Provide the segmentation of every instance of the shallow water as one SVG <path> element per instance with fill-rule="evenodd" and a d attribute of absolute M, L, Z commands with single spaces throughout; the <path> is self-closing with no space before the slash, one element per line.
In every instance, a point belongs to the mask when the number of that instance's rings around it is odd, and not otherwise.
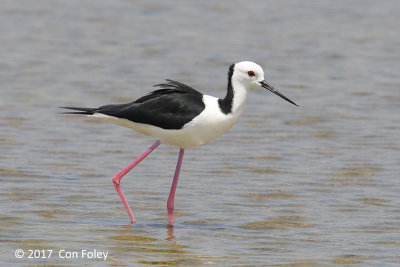
<path fill-rule="evenodd" d="M 0 11 L 0 126 L 0 242 L 0 260 L 3 265 L 87 265 L 91 266 L 214 265 L 330 266 L 337 265 L 397 266 L 400 261 L 400 204 L 399 197 L 400 149 L 399 6 L 397 1 L 262 1 L 174 2 L 140 1 L 44 1 L 3 1 Z M 183 81 L 206 93 L 221 97 L 225 94 L 226 72 L 230 63 L 245 59 L 257 62 L 263 66 L 269 82 L 300 105 L 298 109 L 260 88 L 251 92 L 244 116 L 231 131 L 212 143 L 186 151 L 175 201 L 175 227 L 167 228 L 166 203 L 179 149 L 162 145 L 122 180 L 122 187 L 137 219 L 137 225 L 128 226 L 129 219 L 110 179 L 154 142 L 152 138 L 139 135 L 127 129 L 81 117 L 60 115 L 58 107 L 66 105 L 89 106 L 130 101 L 148 92 L 153 85 L 167 78 Z M 107 260 L 82 257 L 82 250 L 108 252 Z M 29 258 L 30 250 L 45 250 L 44 259 Z M 24 249 L 23 259 L 17 259 L 14 254 L 17 249 Z M 80 252 L 75 259 L 72 252 Z"/>

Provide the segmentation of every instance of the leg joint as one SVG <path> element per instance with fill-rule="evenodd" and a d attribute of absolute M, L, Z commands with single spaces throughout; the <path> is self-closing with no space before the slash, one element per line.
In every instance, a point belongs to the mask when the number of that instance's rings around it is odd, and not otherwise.
<path fill-rule="evenodd" d="M 115 175 L 112 180 L 114 185 L 119 186 L 120 184 L 120 179 L 118 175 Z"/>

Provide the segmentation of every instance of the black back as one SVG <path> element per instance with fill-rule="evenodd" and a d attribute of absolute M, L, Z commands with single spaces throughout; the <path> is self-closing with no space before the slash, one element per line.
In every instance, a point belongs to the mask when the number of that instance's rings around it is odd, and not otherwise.
<path fill-rule="evenodd" d="M 202 100 L 202 94 L 189 86 L 179 82 L 168 79 L 166 83 L 155 85 L 162 88 L 140 98 L 133 102 L 125 104 L 115 104 L 102 106 L 94 109 L 83 108 L 65 107 L 67 108 L 80 111 L 71 113 L 79 114 L 90 114 L 99 113 L 115 117 L 129 120 L 133 122 L 148 124 L 165 129 L 181 129 L 184 125 L 190 121 L 204 110 L 205 106 Z"/>

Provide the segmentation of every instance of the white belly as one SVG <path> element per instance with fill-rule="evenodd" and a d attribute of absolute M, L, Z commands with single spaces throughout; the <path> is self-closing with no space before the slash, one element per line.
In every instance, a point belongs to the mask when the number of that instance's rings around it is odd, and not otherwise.
<path fill-rule="evenodd" d="M 133 129 L 138 132 L 143 134 L 152 136 L 159 140 L 163 143 L 183 148 L 193 147 L 207 143 L 219 137 L 231 128 L 237 121 L 242 113 L 242 109 L 236 110 L 236 112 L 226 115 L 222 113 L 219 107 L 217 98 L 208 95 L 204 95 L 203 98 L 206 108 L 192 121 L 184 125 L 182 129 L 176 130 L 163 129 L 158 127 L 141 123 L 132 122 L 126 119 L 122 119 L 102 114 L 96 113 L 90 116 L 105 120 L 109 122 Z"/>

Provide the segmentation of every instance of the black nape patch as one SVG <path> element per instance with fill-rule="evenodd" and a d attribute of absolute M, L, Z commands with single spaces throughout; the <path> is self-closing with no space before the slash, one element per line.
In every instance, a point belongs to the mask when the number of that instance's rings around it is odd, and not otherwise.
<path fill-rule="evenodd" d="M 235 64 L 233 64 L 229 67 L 228 76 L 228 80 L 227 93 L 224 99 L 219 99 L 218 101 L 220 109 L 224 114 L 228 114 L 232 112 L 233 100 L 234 94 L 232 86 L 232 77 L 234 70 L 234 68 Z"/>

